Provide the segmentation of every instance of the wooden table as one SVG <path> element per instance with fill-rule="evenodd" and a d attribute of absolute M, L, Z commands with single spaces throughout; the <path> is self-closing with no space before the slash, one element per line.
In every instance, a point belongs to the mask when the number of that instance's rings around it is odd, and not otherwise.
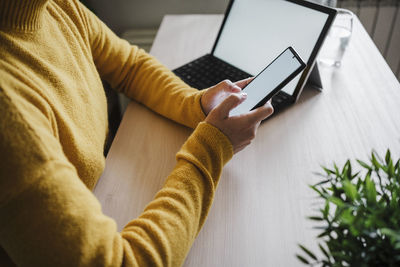
<path fill-rule="evenodd" d="M 322 68 L 322 77 L 325 88 L 322 94 L 310 88 L 305 89 L 298 103 L 262 124 L 254 141 L 247 149 L 236 155 L 225 167 L 208 219 L 189 253 L 185 266 L 302 266 L 295 257 L 298 242 L 316 249 L 316 231 L 312 229 L 312 224 L 305 217 L 313 214 L 317 208 L 315 195 L 307 185 L 321 179 L 312 173 L 321 170 L 320 165 L 330 165 L 334 161 L 340 165 L 348 158 L 366 160 L 373 148 L 382 154 L 390 147 L 395 156 L 400 156 L 400 85 L 357 18 L 352 39 L 343 61 L 342 68 Z M 190 130 L 158 115 L 132 101 L 127 109 L 106 161 L 106 168 L 95 189 L 95 193 L 102 204 L 104 213 L 114 218 L 120 230 L 129 221 L 138 216 L 160 188 L 175 163 L 175 154 L 190 134 Z M 165 16 L 152 48 L 151 52 L 171 69 L 210 51 L 222 19 L 222 15 L 179 15 L 175 16 Z"/>

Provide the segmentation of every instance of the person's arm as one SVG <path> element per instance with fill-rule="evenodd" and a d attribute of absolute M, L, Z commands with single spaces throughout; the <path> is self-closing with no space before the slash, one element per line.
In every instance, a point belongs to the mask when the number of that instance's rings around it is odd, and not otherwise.
<path fill-rule="evenodd" d="M 204 120 L 205 116 L 201 108 L 200 101 L 202 94 L 206 91 L 200 91 L 190 87 L 163 65 L 155 58 L 136 46 L 132 45 L 115 35 L 108 27 L 86 8 L 82 7 L 84 17 L 86 21 L 88 32 L 88 36 L 94 61 L 101 78 L 110 83 L 111 87 L 124 94 L 128 97 L 141 103 L 158 113 L 173 120 L 190 127 L 194 128 L 200 121 Z"/>
<path fill-rule="evenodd" d="M 0 264 L 5 252 L 17 266 L 178 266 L 182 264 L 208 213 L 223 166 L 232 156 L 233 152 L 239 151 L 250 143 L 260 122 L 272 113 L 272 107 L 268 104 L 241 116 L 229 117 L 229 111 L 246 98 L 237 94 L 232 94 L 210 111 L 205 122 L 200 123 L 177 154 L 177 163 L 161 189 L 139 217 L 128 223 L 120 233 L 117 232 L 116 223 L 102 213 L 100 205 L 95 197 L 79 178 L 76 170 L 66 157 L 51 124 L 51 108 L 47 106 L 34 106 L 31 102 L 18 95 L 9 96 L 0 89 L 0 179 Z"/>
<path fill-rule="evenodd" d="M 116 223 L 102 213 L 100 204 L 95 197 L 80 180 L 75 169 L 66 158 L 47 117 L 43 112 L 47 107 L 38 108 L 18 96 L 9 97 L 0 89 L 0 179 L 0 245 L 18 266 L 178 266 L 182 264 L 207 215 L 223 165 L 233 156 L 232 146 L 228 138 L 212 125 L 204 122 L 199 124 L 177 155 L 177 164 L 167 179 L 163 187 L 138 218 L 128 223 L 121 233 L 117 232 Z"/>

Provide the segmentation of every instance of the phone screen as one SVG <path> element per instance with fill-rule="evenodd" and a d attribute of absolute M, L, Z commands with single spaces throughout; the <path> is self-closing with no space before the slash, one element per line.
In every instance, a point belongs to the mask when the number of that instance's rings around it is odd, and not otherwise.
<path fill-rule="evenodd" d="M 292 48 L 287 48 L 271 63 L 252 80 L 242 91 L 247 93 L 247 99 L 238 106 L 230 111 L 230 116 L 240 115 L 248 112 L 254 108 L 262 102 L 265 103 L 285 85 L 292 79 L 305 67 L 305 63 L 294 53 Z"/>

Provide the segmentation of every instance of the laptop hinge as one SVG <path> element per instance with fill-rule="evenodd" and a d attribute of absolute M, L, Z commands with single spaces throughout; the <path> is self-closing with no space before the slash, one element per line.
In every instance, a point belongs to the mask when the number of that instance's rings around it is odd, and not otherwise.
<path fill-rule="evenodd" d="M 323 89 L 321 78 L 318 67 L 318 63 L 316 61 L 311 72 L 307 80 L 306 84 L 307 84 L 316 89 L 320 91 L 324 90 Z"/>

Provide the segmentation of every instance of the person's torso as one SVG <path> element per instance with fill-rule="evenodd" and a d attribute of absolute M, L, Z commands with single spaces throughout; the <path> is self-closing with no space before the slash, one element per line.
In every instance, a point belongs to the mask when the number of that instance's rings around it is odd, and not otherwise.
<path fill-rule="evenodd" d="M 58 4 L 50 0 L 43 14 L 41 28 L 31 32 L 0 30 L 0 68 L 7 74 L 5 79 L 1 83 L 2 88 L 8 95 L 16 95 L 43 110 L 51 125 L 53 135 L 58 139 L 67 158 L 76 167 L 79 177 L 92 190 L 104 167 L 103 149 L 107 131 L 107 106 L 103 86 L 93 61 L 85 22 L 80 16 L 79 11 L 75 9 L 73 4 Z M 28 119 L 32 115 L 27 113 L 22 115 Z"/>

